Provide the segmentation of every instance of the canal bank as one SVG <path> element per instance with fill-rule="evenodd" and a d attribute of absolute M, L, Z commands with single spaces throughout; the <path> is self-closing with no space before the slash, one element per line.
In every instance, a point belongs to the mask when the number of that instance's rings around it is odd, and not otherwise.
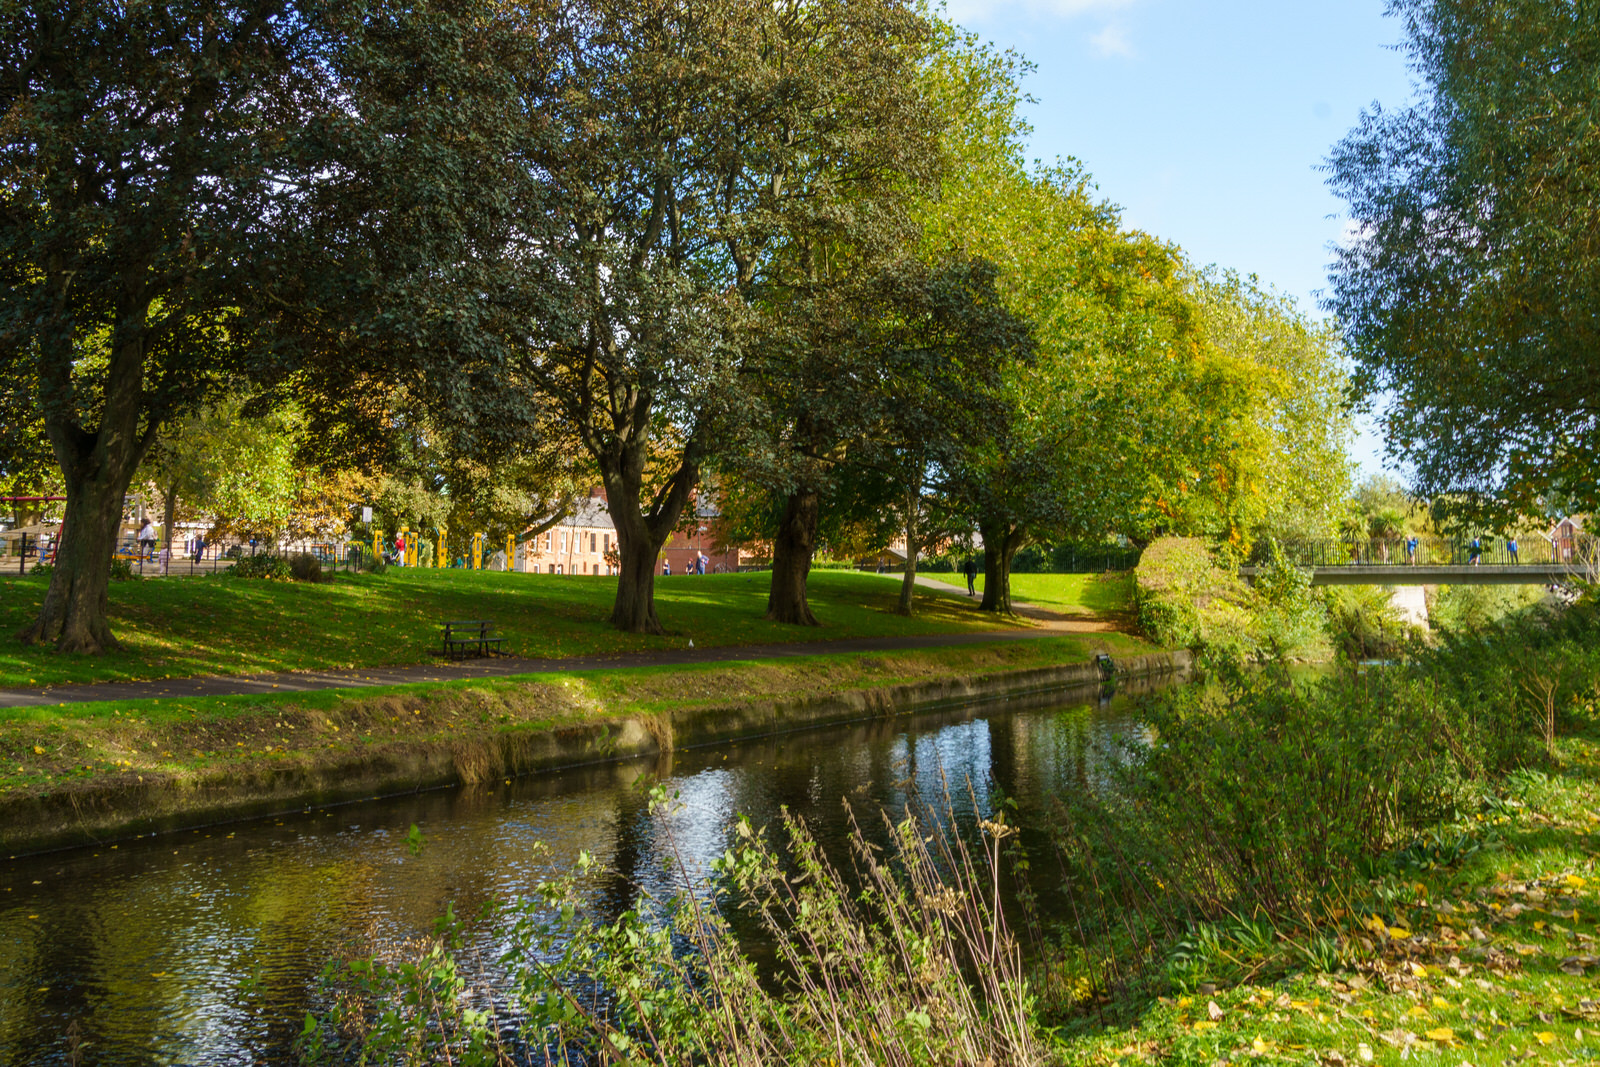
<path fill-rule="evenodd" d="M 1092 657 L 1108 650 L 1119 677 L 1137 678 L 1176 673 L 1190 666 L 1185 652 L 1154 652 L 1132 640 L 1057 638 L 998 645 L 687 667 L 636 668 L 393 688 L 179 702 L 143 701 L 134 706 L 36 709 L 28 719 L 8 723 L 0 745 L 20 773 L 0 794 L 0 852 L 12 856 L 358 800 L 476 783 L 830 726 L 1001 702 L 1022 708 L 1052 701 L 1060 692 L 1101 681 L 1104 666 Z"/>

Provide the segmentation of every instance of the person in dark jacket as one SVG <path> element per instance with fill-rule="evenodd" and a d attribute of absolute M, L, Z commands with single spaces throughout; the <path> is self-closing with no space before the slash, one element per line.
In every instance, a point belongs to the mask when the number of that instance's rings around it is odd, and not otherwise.
<path fill-rule="evenodd" d="M 969 596 L 976 596 L 975 579 L 978 572 L 976 557 L 970 554 L 964 558 L 962 569 L 967 581 Z"/>

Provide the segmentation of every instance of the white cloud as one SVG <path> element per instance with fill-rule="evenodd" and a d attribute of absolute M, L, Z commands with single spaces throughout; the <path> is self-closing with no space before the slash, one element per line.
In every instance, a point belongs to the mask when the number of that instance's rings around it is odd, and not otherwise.
<path fill-rule="evenodd" d="M 1101 31 L 1090 38 L 1090 42 L 1098 54 L 1105 57 L 1130 57 L 1134 54 L 1132 46 L 1123 27 L 1117 23 L 1113 22 L 1107 24 Z"/>

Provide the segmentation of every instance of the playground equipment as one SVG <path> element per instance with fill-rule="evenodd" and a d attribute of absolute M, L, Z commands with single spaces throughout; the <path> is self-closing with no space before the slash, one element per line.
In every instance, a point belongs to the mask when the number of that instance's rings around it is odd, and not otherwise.
<path fill-rule="evenodd" d="M 486 538 L 484 533 L 478 532 L 473 534 L 472 545 L 472 569 L 483 569 L 483 556 Z"/>
<path fill-rule="evenodd" d="M 447 528 L 443 526 L 439 526 L 437 532 L 437 566 L 442 569 L 448 567 L 447 546 Z"/>
<path fill-rule="evenodd" d="M 505 552 L 507 564 L 507 573 L 516 571 L 515 561 L 516 557 L 516 542 L 514 534 L 506 534 Z"/>

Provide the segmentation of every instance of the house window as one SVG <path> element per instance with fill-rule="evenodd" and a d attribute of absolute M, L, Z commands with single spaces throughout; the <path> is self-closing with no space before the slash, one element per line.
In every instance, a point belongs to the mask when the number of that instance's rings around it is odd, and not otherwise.
<path fill-rule="evenodd" d="M 591 553 L 597 552 L 597 535 L 592 532 L 589 536 L 590 545 L 589 549 Z"/>

